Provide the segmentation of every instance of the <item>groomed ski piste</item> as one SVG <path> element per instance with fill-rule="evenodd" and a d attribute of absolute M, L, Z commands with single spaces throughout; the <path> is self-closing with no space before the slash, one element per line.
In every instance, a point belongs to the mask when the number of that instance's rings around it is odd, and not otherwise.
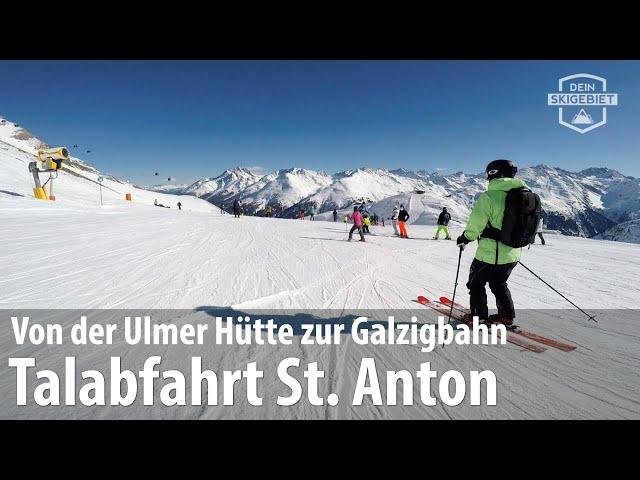
<path fill-rule="evenodd" d="M 56 202 L 34 200 L 27 168 L 29 154 L 2 145 L 0 179 L 0 266 L 0 309 L 184 309 L 194 312 L 181 317 L 179 322 L 202 321 L 204 308 L 217 307 L 243 311 L 258 309 L 317 310 L 382 309 L 386 310 L 423 308 L 414 302 L 418 294 L 433 298 L 452 294 L 458 251 L 454 241 L 431 240 L 436 226 L 408 225 L 410 239 L 393 238 L 391 226 L 374 226 L 365 243 L 347 240 L 345 223 L 231 216 L 199 198 L 150 192 L 107 180 L 101 207 L 96 186 L 70 174 L 56 180 Z M 327 386 L 342 399 L 337 406 L 314 407 L 305 402 L 284 409 L 267 400 L 261 408 L 249 405 L 239 392 L 234 406 L 145 407 L 137 403 L 129 407 L 19 407 L 15 405 L 15 374 L 4 369 L 0 384 L 1 418 L 162 418 L 207 419 L 230 418 L 351 419 L 640 419 L 640 303 L 640 245 L 547 234 L 545 247 L 537 243 L 523 253 L 522 261 L 582 308 L 599 310 L 598 323 L 591 322 L 519 266 L 509 282 L 517 308 L 522 311 L 517 322 L 529 330 L 578 346 L 570 353 L 550 349 L 539 355 L 510 344 L 491 346 L 447 346 L 424 354 L 417 346 L 356 346 L 346 334 L 341 345 L 253 347 L 233 346 L 174 347 L 165 352 L 172 367 L 188 371 L 189 357 L 199 351 L 216 370 L 241 368 L 256 360 L 267 372 L 261 388 L 264 399 L 275 396 L 274 366 L 289 355 L 318 362 L 327 374 Z M 366 400 L 362 406 L 352 406 L 350 401 L 362 357 L 375 357 L 379 370 L 416 370 L 422 362 L 431 362 L 432 371 L 492 369 L 498 378 L 497 406 L 471 406 L 467 400 L 456 406 L 424 406 L 415 387 L 413 405 L 375 406 Z M 464 251 L 456 302 L 469 305 L 465 282 L 475 249 L 472 244 Z M 127 363 L 137 367 L 150 352 L 124 344 L 111 346 L 111 354 L 119 353 Z M 0 345 L 7 357 L 19 350 L 7 328 Z M 39 362 L 64 357 L 59 348 L 45 347 L 38 351 Z M 133 192 L 134 202 L 124 202 L 124 192 Z M 153 207 L 154 198 L 171 209 Z M 462 229 L 453 227 L 451 234 L 454 239 Z M 98 173 L 81 172 L 92 180 Z M 525 309 L 537 309 L 530 316 Z"/>

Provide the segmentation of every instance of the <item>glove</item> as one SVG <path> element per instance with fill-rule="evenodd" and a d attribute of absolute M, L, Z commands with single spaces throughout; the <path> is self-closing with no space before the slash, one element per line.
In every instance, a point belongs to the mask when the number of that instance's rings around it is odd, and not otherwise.
<path fill-rule="evenodd" d="M 456 241 L 457 246 L 461 248 L 462 249 L 464 249 L 466 245 L 470 242 L 464 235 L 464 233 L 458 237 Z"/>

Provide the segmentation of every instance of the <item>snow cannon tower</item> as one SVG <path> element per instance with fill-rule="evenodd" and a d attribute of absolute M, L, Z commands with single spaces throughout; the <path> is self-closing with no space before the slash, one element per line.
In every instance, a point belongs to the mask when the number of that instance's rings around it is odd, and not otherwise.
<path fill-rule="evenodd" d="M 53 192 L 53 180 L 56 179 L 64 161 L 69 159 L 69 153 L 67 147 L 58 147 L 56 148 L 44 149 L 38 150 L 36 156 L 38 161 L 29 162 L 29 171 L 33 174 L 35 187 L 33 190 L 35 198 L 45 200 L 55 200 L 55 196 Z M 39 174 L 41 173 L 49 173 L 49 179 L 43 184 L 41 184 Z M 47 198 L 45 188 L 49 183 L 49 194 Z"/>

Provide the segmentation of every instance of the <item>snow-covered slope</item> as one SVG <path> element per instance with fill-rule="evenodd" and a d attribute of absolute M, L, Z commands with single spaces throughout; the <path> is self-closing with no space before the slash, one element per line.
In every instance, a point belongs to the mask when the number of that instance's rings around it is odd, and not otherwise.
<path fill-rule="evenodd" d="M 70 161 L 64 163 L 63 167 L 54 183 L 55 202 L 36 200 L 33 195 L 33 178 L 28 169 L 28 164 L 35 160 L 36 151 L 47 144 L 29 132 L 5 119 L 0 119 L 0 195 L 0 209 L 7 210 L 18 208 L 55 210 L 61 212 L 70 207 L 100 207 L 100 188 L 96 178 L 101 176 L 105 179 L 102 184 L 102 193 L 104 208 L 130 207 L 144 205 L 153 205 L 155 200 L 174 209 L 179 200 L 182 204 L 184 209 L 211 212 L 219 212 L 214 206 L 205 201 L 195 197 L 154 192 L 137 187 L 129 183 L 108 175 L 104 175 L 77 157 L 71 156 Z M 133 202 L 126 202 L 125 193 L 131 193 Z M 48 174 L 43 173 L 40 178 L 43 183 L 48 179 Z"/>
<path fill-rule="evenodd" d="M 427 288 L 431 294 L 450 292 L 455 275 L 457 250 L 454 242 L 432 241 L 434 227 L 427 225 L 409 225 L 410 240 L 391 237 L 391 225 L 371 227 L 373 235 L 363 244 L 346 242 L 345 226 L 340 222 L 307 221 L 216 215 L 202 211 L 182 212 L 152 207 L 100 209 L 70 206 L 64 209 L 33 209 L 30 201 L 6 205 L 3 198 L 0 263 L 5 267 L 0 305 L 13 308 L 90 307 L 192 308 L 207 304 L 248 308 L 324 308 L 343 307 L 400 308 L 411 307 L 414 295 Z M 552 284 L 586 308 L 640 308 L 640 288 L 634 280 L 640 265 L 640 246 L 550 234 L 544 247 L 536 244 L 523 252 L 523 260 Z M 512 279 L 518 306 L 522 308 L 566 308 L 567 304 L 522 270 L 517 270 Z M 66 279 L 67 288 L 55 292 L 55 298 L 39 294 L 50 273 L 61 270 L 78 272 Z M 31 234 L 36 229 L 47 233 L 48 248 L 60 255 L 60 261 L 42 265 L 40 256 L 27 255 L 42 239 Z M 106 275 L 115 278 L 126 270 L 132 275 L 99 290 L 92 288 Z M 144 291 L 131 295 L 132 282 L 146 276 L 150 283 Z M 466 271 L 473 257 L 471 245 L 463 258 L 462 271 Z M 19 274 L 37 267 L 42 274 L 37 279 Z M 592 294 L 606 289 L 617 292 L 614 297 Z M 461 233 L 462 226 L 453 225 L 450 232 L 455 236 Z M 463 303 L 467 300 L 466 289 L 460 288 L 458 292 Z M 89 242 L 92 246 L 91 256 L 82 251 Z M 130 237 L 126 245 L 119 245 L 120 239 Z M 95 261 L 95 269 L 86 268 Z"/>
<path fill-rule="evenodd" d="M 5 150 L 7 146 L 12 146 L 18 149 L 35 152 L 39 148 L 46 148 L 48 145 L 36 137 L 30 132 L 19 125 L 1 117 L 0 118 L 0 139 L 4 144 L 2 148 Z"/>
<path fill-rule="evenodd" d="M 16 346 L 8 329 L 9 322 L 0 323 L 0 351 L 10 356 L 37 356 L 39 367 L 58 370 L 66 355 L 76 356 L 82 370 L 108 365 L 109 356 L 118 355 L 136 372 L 149 355 L 163 355 L 162 368 L 189 372 L 191 356 L 201 356 L 204 365 L 218 372 L 238 369 L 255 360 L 266 375 L 259 391 L 265 400 L 263 408 L 249 405 L 242 389 L 236 390 L 235 406 L 192 406 L 188 399 L 185 407 L 144 407 L 141 394 L 133 405 L 125 407 L 15 407 L 15 374 L 3 361 L 0 372 L 0 418 L 293 418 L 302 419 L 349 418 L 558 419 L 603 419 L 640 418 L 640 350 L 637 311 L 640 306 L 640 288 L 636 279 L 640 264 L 640 246 L 555 235 L 525 251 L 522 261 L 583 308 L 618 309 L 598 312 L 598 324 L 589 321 L 522 268 L 516 268 L 509 281 L 517 308 L 540 309 L 519 311 L 518 323 L 536 332 L 576 345 L 578 349 L 568 353 L 550 348 L 542 354 L 529 353 L 512 344 L 474 347 L 449 346 L 426 353 L 408 345 L 360 346 L 343 334 L 339 346 L 302 345 L 297 334 L 292 345 L 271 347 L 214 345 L 210 336 L 204 345 L 148 347 L 121 343 L 77 351 L 67 346 L 37 347 Z M 427 240 L 434 234 L 431 226 L 409 225 L 410 239 L 391 238 L 391 227 L 373 227 L 366 243 L 346 242 L 344 224 L 247 217 L 147 208 L 96 209 L 70 208 L 61 213 L 46 209 L 30 210 L 26 203 L 2 210 L 0 308 L 117 308 L 162 309 L 163 321 L 170 319 L 180 325 L 214 322 L 207 312 L 214 307 L 229 309 L 229 314 L 256 317 L 255 309 L 262 309 L 259 318 L 295 323 L 313 314 L 332 311 L 336 317 L 353 308 L 393 312 L 401 322 L 417 309 L 416 296 L 451 295 L 458 252 L 453 242 Z M 374 358 L 380 370 L 416 369 L 425 361 L 440 373 L 449 370 L 493 370 L 498 380 L 497 407 L 473 407 L 466 401 L 455 407 L 422 405 L 417 387 L 413 393 L 413 405 L 375 406 L 368 398 L 361 407 L 350 405 L 359 365 L 363 357 Z M 342 402 L 335 407 L 314 407 L 304 400 L 289 408 L 277 407 L 273 398 L 289 394 L 275 376 L 276 364 L 290 356 L 317 363 L 326 373 L 321 396 L 328 390 L 338 394 Z M 461 274 L 464 279 L 474 254 L 472 245 L 462 256 Z M 55 322 L 77 321 L 77 315 L 60 310 Z M 469 302 L 462 278 L 456 296 L 463 305 Z M 46 250 L 38 232 L 46 232 Z M 436 321 L 433 315 L 419 321 Z M 454 225 L 452 236 L 462 231 Z M 115 322 L 123 319 L 114 311 Z"/>

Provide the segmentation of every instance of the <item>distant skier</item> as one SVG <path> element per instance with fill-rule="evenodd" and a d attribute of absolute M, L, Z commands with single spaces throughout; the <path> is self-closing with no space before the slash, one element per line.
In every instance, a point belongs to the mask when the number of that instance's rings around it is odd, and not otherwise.
<path fill-rule="evenodd" d="M 399 236 L 399 233 L 397 225 L 398 219 L 399 210 L 397 205 L 395 205 L 392 211 L 390 218 L 394 231 L 395 236 Z"/>
<path fill-rule="evenodd" d="M 300 210 L 299 218 L 302 220 L 304 220 L 305 216 L 305 212 L 304 208 Z"/>
<path fill-rule="evenodd" d="M 452 216 L 447 211 L 446 207 L 444 207 L 438 218 L 437 225 L 438 225 L 434 239 L 438 240 L 441 230 L 446 234 L 445 240 L 450 240 L 451 238 L 448 229 L 448 224 Z"/>
<path fill-rule="evenodd" d="M 486 168 L 488 182 L 488 189 L 479 196 L 469 217 L 468 223 L 463 233 L 457 240 L 457 244 L 462 248 L 470 242 L 478 239 L 478 245 L 474 259 L 470 267 L 469 278 L 467 285 L 470 293 L 470 312 L 466 319 L 470 321 L 476 315 L 481 321 L 485 321 L 512 325 L 515 317 L 515 309 L 507 283 L 508 278 L 520 259 L 521 247 L 533 241 L 540 213 L 540 201 L 538 196 L 529 190 L 522 180 L 514 178 L 518 168 L 510 161 L 501 159 L 490 162 Z M 488 315 L 487 297 L 485 287 L 487 283 L 495 296 L 498 311 L 497 315 Z"/>
<path fill-rule="evenodd" d="M 406 209 L 405 209 L 404 205 L 400 205 L 400 209 L 398 213 L 398 225 L 400 232 L 400 237 L 404 238 L 408 238 L 408 235 L 406 227 L 406 223 L 410 216 Z"/>
<path fill-rule="evenodd" d="M 537 235 L 540 239 L 542 245 L 546 244 L 545 240 L 543 236 L 544 220 L 543 218 L 544 212 L 540 217 L 536 231 Z"/>
<path fill-rule="evenodd" d="M 265 210 L 265 216 L 268 217 L 272 217 L 272 208 L 271 206 L 267 206 Z"/>
<path fill-rule="evenodd" d="M 336 222 L 337 220 L 338 214 L 337 209 L 334 209 L 332 213 L 333 215 L 333 221 Z"/>
<path fill-rule="evenodd" d="M 371 224 L 371 217 L 367 214 L 366 213 L 363 217 L 363 222 L 362 229 L 363 233 L 365 233 L 369 234 L 370 232 L 369 228 Z"/>
<path fill-rule="evenodd" d="M 181 206 L 182 206 L 181 202 L 178 202 L 177 205 L 179 209 L 180 210 L 181 210 Z"/>
<path fill-rule="evenodd" d="M 240 218 L 241 212 L 241 203 L 239 199 L 237 198 L 236 198 L 233 203 L 233 208 L 234 218 Z"/>
<path fill-rule="evenodd" d="M 348 241 L 351 241 L 354 231 L 357 230 L 360 236 L 360 241 L 364 243 L 365 239 L 362 231 L 363 223 L 363 219 L 362 215 L 357 207 L 353 207 L 353 212 L 348 218 L 353 221 L 353 225 L 349 232 Z"/>
<path fill-rule="evenodd" d="M 314 221 L 315 219 L 315 212 L 316 212 L 315 208 L 315 204 L 312 204 L 310 208 L 309 209 L 309 217 L 310 221 Z"/>
<path fill-rule="evenodd" d="M 223 202 L 220 206 L 220 213 L 223 214 L 225 213 L 224 209 L 225 205 Z"/>

